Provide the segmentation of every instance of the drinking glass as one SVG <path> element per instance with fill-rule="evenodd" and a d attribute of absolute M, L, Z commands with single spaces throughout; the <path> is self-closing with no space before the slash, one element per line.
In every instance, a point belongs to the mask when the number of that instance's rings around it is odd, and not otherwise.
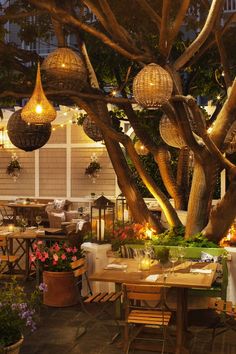
<path fill-rule="evenodd" d="M 172 265 L 172 271 L 173 275 L 175 274 L 174 271 L 174 266 L 175 264 L 178 260 L 178 250 L 176 249 L 170 249 L 169 254 L 169 259 Z"/>
<path fill-rule="evenodd" d="M 133 252 L 133 258 L 136 260 L 137 264 L 138 271 L 140 271 L 140 264 L 142 256 L 141 251 L 138 249 L 134 249 Z"/>
<path fill-rule="evenodd" d="M 38 214 L 35 218 L 37 225 L 37 226 L 39 230 L 39 226 L 42 221 L 42 216 L 39 215 Z"/>
<path fill-rule="evenodd" d="M 28 224 L 28 219 L 26 218 L 22 218 L 21 221 L 22 231 L 26 231 L 25 230 Z"/>
<path fill-rule="evenodd" d="M 185 255 L 185 250 L 186 252 L 185 247 L 181 246 L 178 247 L 178 252 L 181 263 L 183 263 Z"/>

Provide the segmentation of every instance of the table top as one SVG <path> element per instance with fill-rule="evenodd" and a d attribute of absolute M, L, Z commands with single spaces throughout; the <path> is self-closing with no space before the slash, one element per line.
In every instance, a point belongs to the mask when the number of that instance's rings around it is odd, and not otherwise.
<path fill-rule="evenodd" d="M 149 271 L 138 271 L 137 261 L 133 259 L 118 258 L 113 260 L 113 264 L 127 265 L 127 269 L 123 270 L 117 269 L 104 269 L 96 273 L 90 274 L 89 279 L 93 281 L 98 281 L 120 283 L 154 284 L 162 286 L 172 287 L 193 288 L 201 288 L 206 289 L 210 288 L 214 280 L 217 264 L 215 263 L 191 262 L 187 261 L 176 266 L 174 275 L 165 268 L 165 274 L 168 273 L 167 277 L 164 277 L 160 264 L 155 260 Z M 198 269 L 211 270 L 210 274 L 194 273 L 190 273 L 190 267 Z M 146 280 L 149 275 L 157 275 L 157 280 L 153 281 Z"/>
<path fill-rule="evenodd" d="M 27 229 L 23 232 L 17 231 L 13 232 L 9 232 L 7 228 L 4 231 L 4 229 L 0 231 L 0 237 L 14 238 L 29 239 L 34 239 L 38 238 L 43 239 L 41 238 L 47 239 L 48 237 L 48 239 L 53 236 L 56 237 L 62 236 L 63 239 L 63 235 L 59 235 L 59 234 L 62 230 L 59 228 L 41 228 L 39 229 L 45 231 L 46 234 L 44 235 L 38 235 L 37 233 L 37 229 Z"/>
<path fill-rule="evenodd" d="M 47 204 L 39 203 L 33 203 L 31 202 L 26 204 L 20 203 L 11 203 L 5 204 L 9 207 L 16 208 L 43 208 L 47 206 Z"/>

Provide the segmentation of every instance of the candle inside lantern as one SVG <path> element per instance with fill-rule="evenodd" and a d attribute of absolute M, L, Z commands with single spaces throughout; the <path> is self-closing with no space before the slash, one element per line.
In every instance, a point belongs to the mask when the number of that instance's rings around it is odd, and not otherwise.
<path fill-rule="evenodd" d="M 104 241 L 105 225 L 105 223 L 103 219 L 99 220 L 97 220 L 97 240 L 100 241 Z"/>
<path fill-rule="evenodd" d="M 8 226 L 8 230 L 9 232 L 13 232 L 14 230 L 14 225 L 13 224 L 9 224 Z"/>
<path fill-rule="evenodd" d="M 129 221 L 129 211 L 128 210 L 124 210 L 124 220 L 125 222 Z"/>
<path fill-rule="evenodd" d="M 151 265 L 151 259 L 149 257 L 145 257 L 141 259 L 140 262 L 140 270 L 149 270 Z"/>

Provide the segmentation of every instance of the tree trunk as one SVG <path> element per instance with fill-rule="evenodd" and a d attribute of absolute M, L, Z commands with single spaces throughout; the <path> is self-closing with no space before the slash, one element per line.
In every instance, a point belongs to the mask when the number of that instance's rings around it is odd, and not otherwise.
<path fill-rule="evenodd" d="M 209 202 L 207 186 L 206 176 L 202 166 L 196 161 L 195 163 L 192 184 L 189 201 L 188 208 L 185 236 L 187 238 L 199 232 L 206 226 L 208 218 L 208 200 Z"/>
<path fill-rule="evenodd" d="M 158 151 L 155 155 L 154 157 L 156 162 L 157 162 L 162 179 L 165 186 L 167 190 L 170 195 L 174 200 L 176 209 L 184 209 L 185 203 L 185 199 L 183 193 L 181 193 L 181 189 L 178 187 L 175 179 L 172 173 L 172 171 L 170 163 L 170 154 L 167 147 L 164 145 L 160 145 L 162 146 L 158 147 Z"/>

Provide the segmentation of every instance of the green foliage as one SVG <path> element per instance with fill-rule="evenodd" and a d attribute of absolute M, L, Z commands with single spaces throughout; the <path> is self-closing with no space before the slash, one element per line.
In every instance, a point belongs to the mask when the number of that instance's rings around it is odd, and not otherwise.
<path fill-rule="evenodd" d="M 25 332 L 27 329 L 32 331 L 36 329 L 35 321 L 37 318 L 37 312 L 39 309 L 41 302 L 41 291 L 46 290 L 44 284 L 40 284 L 40 285 L 33 293 L 29 294 L 26 293 L 23 287 L 19 286 L 19 285 L 15 279 L 10 282 L 6 282 L 1 289 L 0 294 L 0 350 L 6 346 L 8 346 L 17 342 Z"/>
<path fill-rule="evenodd" d="M 93 162 L 89 162 L 91 163 L 86 167 L 85 172 L 86 175 L 91 175 L 91 176 L 97 173 L 101 170 L 101 166 L 99 162 L 95 161 L 91 161 Z"/>
<path fill-rule="evenodd" d="M 181 227 L 172 228 L 160 234 L 152 236 L 152 243 L 153 245 L 174 246 L 195 247 L 208 248 L 215 248 L 220 247 L 215 243 L 213 242 L 208 240 L 202 233 L 198 233 L 192 236 L 187 239 L 184 238 L 185 229 L 183 226 L 179 226 Z"/>
<path fill-rule="evenodd" d="M 16 170 L 20 171 L 22 168 L 18 160 L 16 159 L 12 159 L 8 165 L 6 171 L 6 172 L 8 175 L 12 175 L 15 171 Z"/>

